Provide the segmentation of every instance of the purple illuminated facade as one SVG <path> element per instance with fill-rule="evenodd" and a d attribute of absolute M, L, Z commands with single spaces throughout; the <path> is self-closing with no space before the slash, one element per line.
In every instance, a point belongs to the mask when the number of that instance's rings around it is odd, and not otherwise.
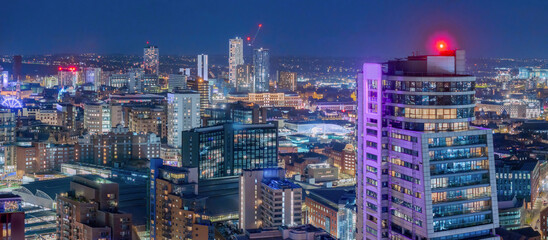
<path fill-rule="evenodd" d="M 358 79 L 358 143 L 357 190 L 358 204 L 357 239 L 415 239 L 419 240 L 498 239 L 493 230 L 499 226 L 491 130 L 469 126 L 474 118 L 475 77 L 465 74 L 465 55 L 463 50 L 442 51 L 439 55 L 411 56 L 406 59 L 390 61 L 384 64 L 366 63 Z"/>

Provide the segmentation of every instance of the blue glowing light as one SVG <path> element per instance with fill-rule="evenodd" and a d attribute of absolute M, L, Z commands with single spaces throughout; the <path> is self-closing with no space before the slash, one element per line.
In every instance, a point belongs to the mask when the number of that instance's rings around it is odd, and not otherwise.
<path fill-rule="evenodd" d="M 9 108 L 22 108 L 22 103 L 18 100 L 12 97 L 7 97 L 9 98 L 4 98 L 2 105 Z"/>

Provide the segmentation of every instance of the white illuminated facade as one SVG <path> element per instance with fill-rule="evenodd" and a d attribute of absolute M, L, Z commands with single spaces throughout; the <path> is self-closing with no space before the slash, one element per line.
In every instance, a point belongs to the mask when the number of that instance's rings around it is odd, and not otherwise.
<path fill-rule="evenodd" d="M 167 138 L 169 147 L 181 148 L 182 141 L 181 137 L 182 131 L 186 131 L 195 128 L 200 127 L 200 94 L 195 91 L 186 90 L 168 94 L 168 114 L 167 118 L 168 130 Z"/>
<path fill-rule="evenodd" d="M 197 76 L 207 81 L 208 79 L 208 55 L 204 54 L 201 54 L 197 56 Z"/>
<path fill-rule="evenodd" d="M 229 83 L 233 85 L 233 86 L 237 85 L 237 66 L 239 65 L 243 65 L 244 63 L 243 52 L 243 40 L 239 37 L 235 37 L 237 38 L 231 39 L 229 41 Z"/>

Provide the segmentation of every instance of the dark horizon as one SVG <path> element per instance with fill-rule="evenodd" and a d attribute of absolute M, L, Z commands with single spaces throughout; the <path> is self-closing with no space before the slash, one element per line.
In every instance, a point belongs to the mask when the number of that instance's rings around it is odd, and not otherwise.
<path fill-rule="evenodd" d="M 100 54 L 120 53 L 140 55 L 146 40 L 160 47 L 160 54 L 189 55 L 204 53 L 212 55 L 228 54 L 228 39 L 237 36 L 245 37 L 254 35 L 258 24 L 263 24 L 255 45 L 270 48 L 273 55 L 363 57 L 374 57 L 389 58 L 406 56 L 417 50 L 428 53 L 432 41 L 438 36 L 449 39 L 451 48 L 465 49 L 471 57 L 544 58 L 548 55 L 548 49 L 544 43 L 548 36 L 548 29 L 544 26 L 548 19 L 544 10 L 548 8 L 548 1 L 529 1 L 525 3 L 517 1 L 478 2 L 474 1 L 401 1 L 397 0 L 377 2 L 353 1 L 318 1 L 279 2 L 242 0 L 234 1 L 216 1 L 184 2 L 133 0 L 108 1 L 104 0 L 91 1 L 37 0 L 30 4 L 19 1 L 11 1 L 3 3 L 4 21 L 0 21 L 0 54 L 30 54 L 81 53 L 92 52 Z"/>

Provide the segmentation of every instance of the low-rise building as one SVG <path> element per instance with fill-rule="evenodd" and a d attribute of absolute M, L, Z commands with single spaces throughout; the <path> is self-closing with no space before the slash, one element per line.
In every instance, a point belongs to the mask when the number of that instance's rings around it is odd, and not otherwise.
<path fill-rule="evenodd" d="M 305 198 L 306 217 L 305 222 L 319 228 L 323 229 L 334 237 L 341 240 L 348 240 L 355 239 L 355 224 L 357 215 L 356 212 L 356 195 L 354 189 L 342 188 L 334 188 L 330 189 L 313 189 L 309 190 Z"/>

